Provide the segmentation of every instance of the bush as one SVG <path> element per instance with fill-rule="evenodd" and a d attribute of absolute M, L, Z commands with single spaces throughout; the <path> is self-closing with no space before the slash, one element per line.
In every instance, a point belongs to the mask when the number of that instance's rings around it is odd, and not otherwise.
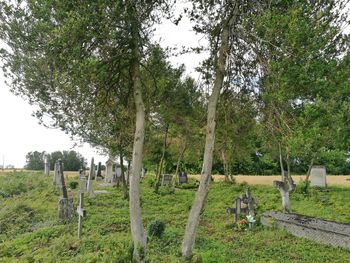
<path fill-rule="evenodd" d="M 76 181 L 72 181 L 69 183 L 69 187 L 72 189 L 76 189 L 78 185 L 78 182 Z"/>
<path fill-rule="evenodd" d="M 159 220 L 156 220 L 151 222 L 148 228 L 148 232 L 149 236 L 154 236 L 160 238 L 164 232 L 165 228 L 165 223 L 163 221 Z"/>

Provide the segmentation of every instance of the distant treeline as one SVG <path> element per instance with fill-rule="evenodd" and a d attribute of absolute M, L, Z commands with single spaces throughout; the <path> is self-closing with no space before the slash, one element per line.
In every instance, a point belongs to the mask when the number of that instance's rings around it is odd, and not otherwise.
<path fill-rule="evenodd" d="M 251 153 L 249 158 L 238 158 L 237 156 L 233 156 L 229 163 L 229 169 L 231 174 L 258 175 L 276 175 L 280 174 L 280 165 L 278 160 L 278 156 L 266 152 L 264 153 L 255 153 Z M 325 165 L 328 174 L 337 175 L 350 175 L 350 169 L 349 154 L 343 151 L 337 150 L 331 150 L 321 154 L 314 162 L 314 165 Z M 191 158 L 190 150 L 188 150 L 187 155 L 181 163 L 181 167 L 180 170 L 198 174 L 201 172 L 202 159 Z M 306 174 L 310 163 L 302 158 L 293 158 L 291 161 L 291 170 L 292 174 Z M 170 149 L 166 155 L 165 172 L 170 173 L 175 172 L 177 157 Z M 219 155 L 214 155 L 212 174 L 224 174 L 224 167 Z M 151 153 L 145 154 L 144 163 L 148 170 L 157 170 L 156 154 L 152 157 Z"/>
<path fill-rule="evenodd" d="M 57 151 L 50 153 L 34 151 L 27 153 L 26 158 L 26 163 L 25 168 L 29 170 L 44 170 L 44 159 L 45 155 L 47 156 L 50 164 L 50 170 L 53 170 L 56 160 L 61 159 L 64 164 L 64 169 L 68 171 L 76 171 L 80 169 L 82 164 L 85 160 L 83 156 L 79 153 L 75 151 Z"/>

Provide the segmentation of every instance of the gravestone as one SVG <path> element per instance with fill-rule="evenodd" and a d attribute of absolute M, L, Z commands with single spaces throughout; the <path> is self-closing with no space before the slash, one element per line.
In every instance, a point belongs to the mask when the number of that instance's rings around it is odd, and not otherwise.
<path fill-rule="evenodd" d="M 310 173 L 310 186 L 326 187 L 326 170 L 324 166 L 313 166 Z"/>
<path fill-rule="evenodd" d="M 55 163 L 54 170 L 53 185 L 60 189 L 62 188 L 62 183 L 61 176 L 59 171 L 60 169 L 59 165 L 59 161 L 58 159 Z"/>
<path fill-rule="evenodd" d="M 162 179 L 162 186 L 170 186 L 172 182 L 172 179 L 173 175 L 171 174 L 163 174 Z"/>
<path fill-rule="evenodd" d="M 188 181 L 188 177 L 186 172 L 182 172 L 178 174 L 179 178 L 179 183 L 187 183 Z"/>
<path fill-rule="evenodd" d="M 68 196 L 67 189 L 65 183 L 63 169 L 63 164 L 61 160 L 60 159 L 56 162 L 58 162 L 58 168 L 57 172 L 61 179 L 62 196 L 59 201 L 58 211 L 59 215 L 59 219 L 63 222 L 67 222 L 71 220 L 72 219 L 74 214 L 73 203 L 73 199 L 69 199 Z"/>
<path fill-rule="evenodd" d="M 108 183 L 113 183 L 115 182 L 115 178 L 113 174 L 113 166 L 114 162 L 110 159 L 108 159 L 106 163 L 106 169 L 105 182 Z"/>
<path fill-rule="evenodd" d="M 90 172 L 88 177 L 87 186 L 87 192 L 89 193 L 89 197 L 93 197 L 95 196 L 92 186 L 92 177 L 94 168 L 93 161 L 93 157 L 92 159 L 92 164 L 90 168 Z"/>
<path fill-rule="evenodd" d="M 226 208 L 226 213 L 229 214 L 234 214 L 234 222 L 236 223 L 239 218 L 240 213 L 241 214 L 255 216 L 255 206 L 256 202 L 254 198 L 252 196 L 249 188 L 248 187 L 245 194 L 242 194 L 235 199 L 234 202 L 235 207 L 233 208 Z"/>
<path fill-rule="evenodd" d="M 331 245 L 337 247 L 342 247 L 350 250 L 350 224 L 339 223 L 311 217 L 290 213 L 284 213 L 272 211 L 269 211 L 262 214 L 260 220 L 263 225 L 271 227 L 275 227 L 284 229 L 293 235 L 298 237 L 302 237 L 320 243 Z"/>
<path fill-rule="evenodd" d="M 50 164 L 48 158 L 48 157 L 45 153 L 44 160 L 44 174 L 47 176 L 49 176 L 50 170 Z"/>
<path fill-rule="evenodd" d="M 121 167 L 117 167 L 115 172 L 115 176 L 113 180 L 116 182 L 118 187 L 119 187 L 119 184 L 122 183 L 122 172 Z"/>
<path fill-rule="evenodd" d="M 87 216 L 86 215 L 86 212 L 84 208 L 84 194 L 86 191 L 86 177 L 84 176 L 80 176 L 80 183 L 79 200 L 79 204 L 76 212 L 78 213 L 78 237 L 80 240 L 82 231 L 82 225 L 83 217 Z"/>
<path fill-rule="evenodd" d="M 96 177 L 96 180 L 102 179 L 102 166 L 100 161 L 98 164 L 98 165 Z"/>
<path fill-rule="evenodd" d="M 85 175 L 85 171 L 81 170 L 79 171 L 80 187 L 80 192 L 84 193 L 87 192 L 87 180 Z"/>
<path fill-rule="evenodd" d="M 92 157 L 91 160 L 89 174 L 90 172 L 89 176 L 91 176 L 91 180 L 94 180 L 96 175 L 95 173 L 96 173 L 94 161 L 94 157 Z"/>

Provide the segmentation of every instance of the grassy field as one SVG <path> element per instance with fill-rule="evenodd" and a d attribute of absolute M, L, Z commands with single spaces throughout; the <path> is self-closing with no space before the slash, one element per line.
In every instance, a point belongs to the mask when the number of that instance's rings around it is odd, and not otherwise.
<path fill-rule="evenodd" d="M 129 262 L 132 250 L 129 225 L 128 201 L 122 199 L 122 190 L 114 187 L 103 187 L 95 184 L 95 189 L 105 189 L 110 192 L 86 200 L 87 216 L 84 220 L 82 240 L 77 239 L 77 217 L 70 224 L 61 224 L 57 219 L 57 208 L 60 193 L 52 187 L 52 180 L 39 173 L 22 172 L 0 177 L 0 262 Z M 226 207 L 231 207 L 234 198 L 245 191 L 246 184 L 229 184 L 222 182 L 213 182 L 206 205 L 202 215 L 192 262 L 336 262 L 350 262 L 350 251 L 319 244 L 300 238 L 294 237 L 282 230 L 265 228 L 257 223 L 252 230 L 237 229 L 232 222 L 233 218 L 225 213 Z M 187 190 L 162 188 L 160 194 L 155 194 L 150 185 L 153 179 L 151 175 L 142 182 L 142 198 L 143 218 L 146 229 L 155 219 L 165 223 L 166 227 L 162 237 L 149 237 L 147 262 L 183 262 L 179 253 L 188 213 L 196 190 Z M 319 192 L 313 189 L 307 196 L 297 191 L 291 195 L 291 202 L 293 212 L 350 224 L 350 188 L 331 186 L 328 192 Z M 280 210 L 280 193 L 270 186 L 254 185 L 250 187 L 253 195 L 257 200 L 257 216 L 268 210 Z M 78 189 L 72 189 L 69 193 L 77 206 Z M 72 176 L 67 183 L 78 180 Z"/>
<path fill-rule="evenodd" d="M 280 175 L 269 176 L 265 176 L 259 175 L 260 176 L 248 175 L 235 175 L 234 177 L 237 183 L 247 183 L 250 185 L 273 185 L 273 181 L 278 180 L 282 180 Z M 332 175 L 327 175 L 327 184 L 330 186 L 345 186 L 350 187 L 350 175 L 341 175 L 336 176 Z M 66 177 L 74 177 L 78 176 L 78 171 L 67 171 L 64 173 Z M 295 183 L 299 183 L 306 178 L 304 176 L 296 175 L 298 176 L 292 176 Z M 222 175 L 213 175 L 214 181 L 217 182 L 223 181 L 225 177 Z M 0 176 L 13 172 L 13 170 L 9 171 L 4 171 L 0 170 Z M 188 175 L 194 179 L 199 180 L 200 175 Z M 25 172 L 36 173 L 38 172 L 32 171 L 20 170 L 20 172 Z M 51 175 L 53 175 L 53 171 L 51 171 Z"/>

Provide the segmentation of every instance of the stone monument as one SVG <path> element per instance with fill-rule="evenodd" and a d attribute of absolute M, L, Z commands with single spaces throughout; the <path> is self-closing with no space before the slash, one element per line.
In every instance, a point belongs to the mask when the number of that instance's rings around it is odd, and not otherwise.
<path fill-rule="evenodd" d="M 326 187 L 326 170 L 325 166 L 313 166 L 310 173 L 310 186 Z"/>

